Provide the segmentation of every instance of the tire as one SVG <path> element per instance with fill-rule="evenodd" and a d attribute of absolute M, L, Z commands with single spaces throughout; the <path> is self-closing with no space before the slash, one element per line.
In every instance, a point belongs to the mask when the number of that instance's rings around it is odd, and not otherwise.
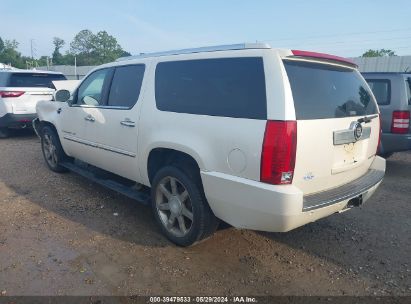
<path fill-rule="evenodd" d="M 60 165 L 63 162 L 68 159 L 67 155 L 63 151 L 59 138 L 56 131 L 52 127 L 48 126 L 44 126 L 41 130 L 41 145 L 44 158 L 49 169 L 53 171 L 58 173 L 67 172 L 68 170 Z"/>
<path fill-rule="evenodd" d="M 7 128 L 0 128 L 0 138 L 4 138 L 2 139 L 9 137 L 9 129 Z"/>
<path fill-rule="evenodd" d="M 212 235 L 218 227 L 219 220 L 215 217 L 206 200 L 201 183 L 201 179 L 191 177 L 196 174 L 188 174 L 184 171 L 172 166 L 168 166 L 159 170 L 152 181 L 151 196 L 153 213 L 160 227 L 163 234 L 171 241 L 177 245 L 185 247 L 192 245 Z"/>

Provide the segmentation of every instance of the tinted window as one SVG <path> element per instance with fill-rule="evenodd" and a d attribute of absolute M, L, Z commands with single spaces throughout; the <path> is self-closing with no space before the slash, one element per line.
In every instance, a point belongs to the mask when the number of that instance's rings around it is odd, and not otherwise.
<path fill-rule="evenodd" d="M 410 104 L 411 106 L 411 78 L 407 78 L 406 83 L 407 92 L 408 104 Z"/>
<path fill-rule="evenodd" d="M 296 61 L 284 61 L 285 66 L 291 86 L 297 119 L 312 119 L 335 118 L 367 115 L 377 113 L 377 107 L 366 83 L 358 71 L 343 67 L 308 62 Z"/>
<path fill-rule="evenodd" d="M 110 74 L 110 69 L 103 69 L 94 72 L 91 74 L 83 81 L 78 90 L 77 97 L 77 104 L 81 104 L 95 106 L 101 105 L 104 103 L 103 96 L 104 96 L 103 91 L 106 83 L 109 78 Z"/>
<path fill-rule="evenodd" d="M 0 72 L 0 87 L 6 87 L 7 85 L 9 73 L 5 72 Z"/>
<path fill-rule="evenodd" d="M 262 58 L 226 58 L 224 59 L 211 59 L 169 62 L 164 62 L 157 65 L 155 81 L 156 89 L 156 102 L 158 110 L 186 113 L 229 117 L 259 119 L 266 119 L 267 115 L 266 104 L 265 78 Z"/>
<path fill-rule="evenodd" d="M 391 86 L 391 82 L 387 79 L 381 80 L 383 79 L 368 79 L 367 81 L 369 85 L 372 90 L 378 104 L 381 105 L 386 105 L 390 104 Z"/>
<path fill-rule="evenodd" d="M 108 102 L 108 106 L 120 106 L 130 108 L 134 106 L 138 99 L 140 92 L 145 69 L 144 65 L 131 65 L 129 66 L 117 67 L 115 70 L 114 75 L 111 86 L 110 91 Z"/>
<path fill-rule="evenodd" d="M 13 87 L 44 87 L 56 89 L 55 88 L 51 81 L 58 80 L 66 80 L 65 76 L 60 74 L 56 74 L 34 73 L 12 73 L 9 79 L 8 86 Z"/>

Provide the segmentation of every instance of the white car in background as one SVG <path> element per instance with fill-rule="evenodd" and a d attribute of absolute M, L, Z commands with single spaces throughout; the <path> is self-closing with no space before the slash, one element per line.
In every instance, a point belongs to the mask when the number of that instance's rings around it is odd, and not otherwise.
<path fill-rule="evenodd" d="M 37 106 L 38 119 L 32 122 L 41 138 L 43 155 L 49 168 L 56 172 L 71 170 L 132 198 L 151 205 L 155 217 L 163 233 L 173 242 L 182 246 L 188 246 L 209 236 L 214 232 L 220 219 L 235 227 L 275 232 L 285 232 L 303 225 L 359 205 L 368 200 L 382 181 L 385 171 L 385 160 L 376 155 L 380 137 L 379 111 L 372 92 L 354 63 L 340 57 L 310 52 L 276 49 L 264 44 L 241 44 L 140 55 L 97 67 L 86 76 L 73 93 L 63 89 L 55 93 L 55 101 L 40 102 Z"/>
<path fill-rule="evenodd" d="M 8 136 L 10 128 L 20 128 L 31 127 L 32 120 L 37 117 L 36 110 L 36 105 L 39 100 L 51 100 L 55 89 L 51 81 L 58 80 L 66 80 L 65 76 L 61 73 L 45 71 L 10 69 L 0 70 L 0 138 L 4 138 Z"/>

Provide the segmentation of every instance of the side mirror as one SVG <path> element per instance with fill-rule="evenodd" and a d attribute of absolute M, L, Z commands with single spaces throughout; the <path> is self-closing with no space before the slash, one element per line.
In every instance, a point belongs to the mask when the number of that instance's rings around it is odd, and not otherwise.
<path fill-rule="evenodd" d="M 54 100 L 60 102 L 65 102 L 69 100 L 71 95 L 70 91 L 63 89 L 59 90 L 54 93 Z"/>

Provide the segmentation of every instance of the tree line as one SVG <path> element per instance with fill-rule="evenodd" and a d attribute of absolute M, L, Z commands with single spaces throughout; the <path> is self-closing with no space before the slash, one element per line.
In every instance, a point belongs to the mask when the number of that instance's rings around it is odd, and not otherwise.
<path fill-rule="evenodd" d="M 75 59 L 78 66 L 91 65 L 98 65 L 114 61 L 120 57 L 128 56 L 131 54 L 124 50 L 118 43 L 116 38 L 104 31 L 100 31 L 95 34 L 91 31 L 86 29 L 78 32 L 69 45 L 69 50 L 62 54 L 61 50 L 67 44 L 64 40 L 58 37 L 54 37 L 52 42 L 54 46 L 54 52 L 49 56 L 41 56 L 38 60 L 27 56 L 23 56 L 18 50 L 19 43 L 15 40 L 3 40 L 0 36 L 0 63 L 10 64 L 14 67 L 21 68 L 51 65 L 74 65 Z M 397 56 L 394 51 L 385 49 L 375 50 L 371 49 L 363 53 L 361 57 Z"/>
<path fill-rule="evenodd" d="M 58 37 L 54 37 L 52 42 L 54 46 L 54 52 L 49 56 L 42 56 L 37 59 L 22 55 L 18 50 L 19 43 L 15 40 L 3 40 L 0 36 L 0 62 L 11 65 L 18 68 L 52 65 L 74 65 L 75 57 L 78 66 L 91 65 L 98 65 L 114 61 L 120 57 L 128 56 L 131 54 L 124 50 L 118 43 L 116 38 L 104 31 L 100 31 L 94 34 L 92 31 L 86 29 L 79 32 L 69 44 L 69 49 L 63 55 L 62 48 L 67 44 L 64 40 Z"/>

